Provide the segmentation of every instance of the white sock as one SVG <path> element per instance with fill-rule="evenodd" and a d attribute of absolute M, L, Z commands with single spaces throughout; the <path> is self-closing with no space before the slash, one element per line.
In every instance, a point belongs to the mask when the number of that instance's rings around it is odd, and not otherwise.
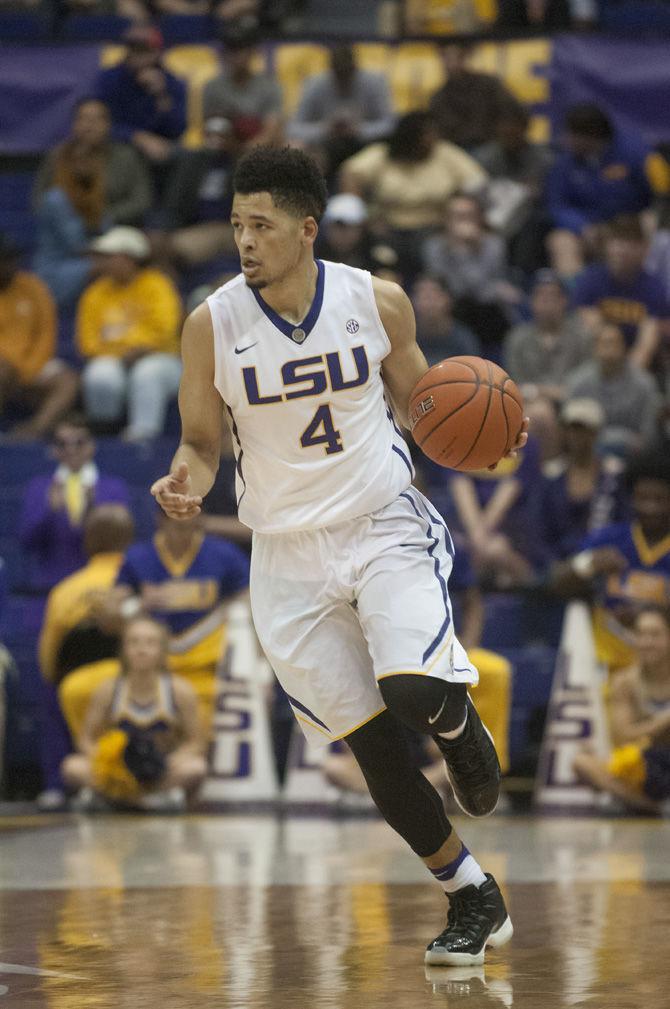
<path fill-rule="evenodd" d="M 453 861 L 440 868 L 429 870 L 441 884 L 446 893 L 453 893 L 469 885 L 481 886 L 487 879 L 479 864 L 470 853 L 468 849 L 463 845 L 460 853 Z"/>
<path fill-rule="evenodd" d="M 467 708 L 466 710 L 466 714 L 461 725 L 457 728 L 448 732 L 443 732 L 437 733 L 440 737 L 451 740 L 459 737 L 463 732 L 465 728 L 467 721 Z"/>

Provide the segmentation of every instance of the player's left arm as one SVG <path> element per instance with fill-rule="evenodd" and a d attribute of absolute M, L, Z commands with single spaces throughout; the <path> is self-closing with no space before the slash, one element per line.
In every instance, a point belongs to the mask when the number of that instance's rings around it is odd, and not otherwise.
<path fill-rule="evenodd" d="M 372 282 L 376 304 L 382 323 L 391 343 L 391 352 L 383 361 L 382 375 L 392 406 L 400 422 L 409 429 L 409 405 L 411 394 L 416 384 L 428 369 L 427 361 L 416 340 L 416 326 L 414 312 L 409 298 L 397 284 L 373 277 Z M 513 455 L 527 443 L 528 419 L 524 418 L 523 426 L 516 442 L 508 454 Z"/>
<path fill-rule="evenodd" d="M 393 409 L 404 427 L 409 428 L 409 403 L 411 394 L 416 384 L 429 368 L 426 359 L 416 341 L 416 326 L 413 308 L 408 297 L 397 284 L 373 277 L 372 281 L 375 299 L 382 323 L 391 343 L 391 351 L 383 362 L 382 375 Z"/>

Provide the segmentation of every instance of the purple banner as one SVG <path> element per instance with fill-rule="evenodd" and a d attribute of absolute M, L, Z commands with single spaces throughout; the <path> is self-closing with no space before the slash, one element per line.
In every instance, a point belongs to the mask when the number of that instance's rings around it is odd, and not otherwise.
<path fill-rule="evenodd" d="M 564 113 L 570 105 L 580 102 L 595 102 L 609 113 L 620 128 L 642 136 L 647 143 L 653 145 L 662 140 L 670 140 L 670 42 L 646 40 L 631 41 L 600 37 L 559 36 L 553 41 L 553 56 L 549 72 L 551 91 L 549 110 L 554 137 L 560 135 Z"/>
<path fill-rule="evenodd" d="M 90 92 L 98 70 L 101 45 L 78 45 L 61 46 L 0 46 L 0 154 L 39 152 L 54 146 L 68 133 L 72 109 L 77 100 Z"/>

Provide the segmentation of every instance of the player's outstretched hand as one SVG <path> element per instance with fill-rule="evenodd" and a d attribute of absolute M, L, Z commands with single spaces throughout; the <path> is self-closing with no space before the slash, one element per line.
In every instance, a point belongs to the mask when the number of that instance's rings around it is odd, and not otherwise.
<path fill-rule="evenodd" d="M 516 441 L 503 458 L 515 457 L 519 451 L 525 446 L 528 440 L 529 418 L 525 417 L 523 420 L 522 426 Z M 494 470 L 498 464 L 496 463 L 495 465 L 489 466 L 489 470 Z"/>
<path fill-rule="evenodd" d="M 151 487 L 151 493 L 168 516 L 173 519 L 184 520 L 192 518 L 201 512 L 202 498 L 191 494 L 191 481 L 187 463 L 181 462 L 174 473 L 158 479 Z"/>

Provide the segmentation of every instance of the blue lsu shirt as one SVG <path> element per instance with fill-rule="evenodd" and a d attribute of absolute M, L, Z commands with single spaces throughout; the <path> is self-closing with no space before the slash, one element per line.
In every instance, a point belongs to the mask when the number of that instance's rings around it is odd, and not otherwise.
<path fill-rule="evenodd" d="M 604 264 L 592 264 L 576 280 L 571 301 L 575 307 L 597 307 L 605 320 L 621 328 L 630 347 L 635 341 L 639 325 L 648 318 L 659 319 L 667 318 L 670 313 L 662 280 L 655 275 L 643 270 L 632 281 L 624 283 L 612 276 Z"/>
<path fill-rule="evenodd" d="M 126 585 L 142 598 L 149 612 L 167 625 L 170 631 L 170 665 L 173 672 L 184 674 L 215 666 L 225 646 L 224 604 L 231 596 L 249 587 L 249 561 L 247 555 L 234 544 L 204 535 L 196 541 L 189 555 L 176 559 L 170 555 L 162 536 L 159 532 L 152 540 L 131 546 L 127 553 L 117 579 L 117 584 Z"/>
<path fill-rule="evenodd" d="M 670 604 L 670 535 L 651 547 L 647 542 L 638 523 L 622 523 L 589 533 L 582 542 L 581 550 L 609 547 L 616 547 L 627 561 L 628 567 L 621 575 L 610 575 L 600 586 L 594 612 L 594 632 L 597 657 L 612 669 L 619 669 L 631 664 L 634 659 L 629 633 L 616 617 L 617 609 L 637 604 L 652 603 L 666 605 Z"/>

